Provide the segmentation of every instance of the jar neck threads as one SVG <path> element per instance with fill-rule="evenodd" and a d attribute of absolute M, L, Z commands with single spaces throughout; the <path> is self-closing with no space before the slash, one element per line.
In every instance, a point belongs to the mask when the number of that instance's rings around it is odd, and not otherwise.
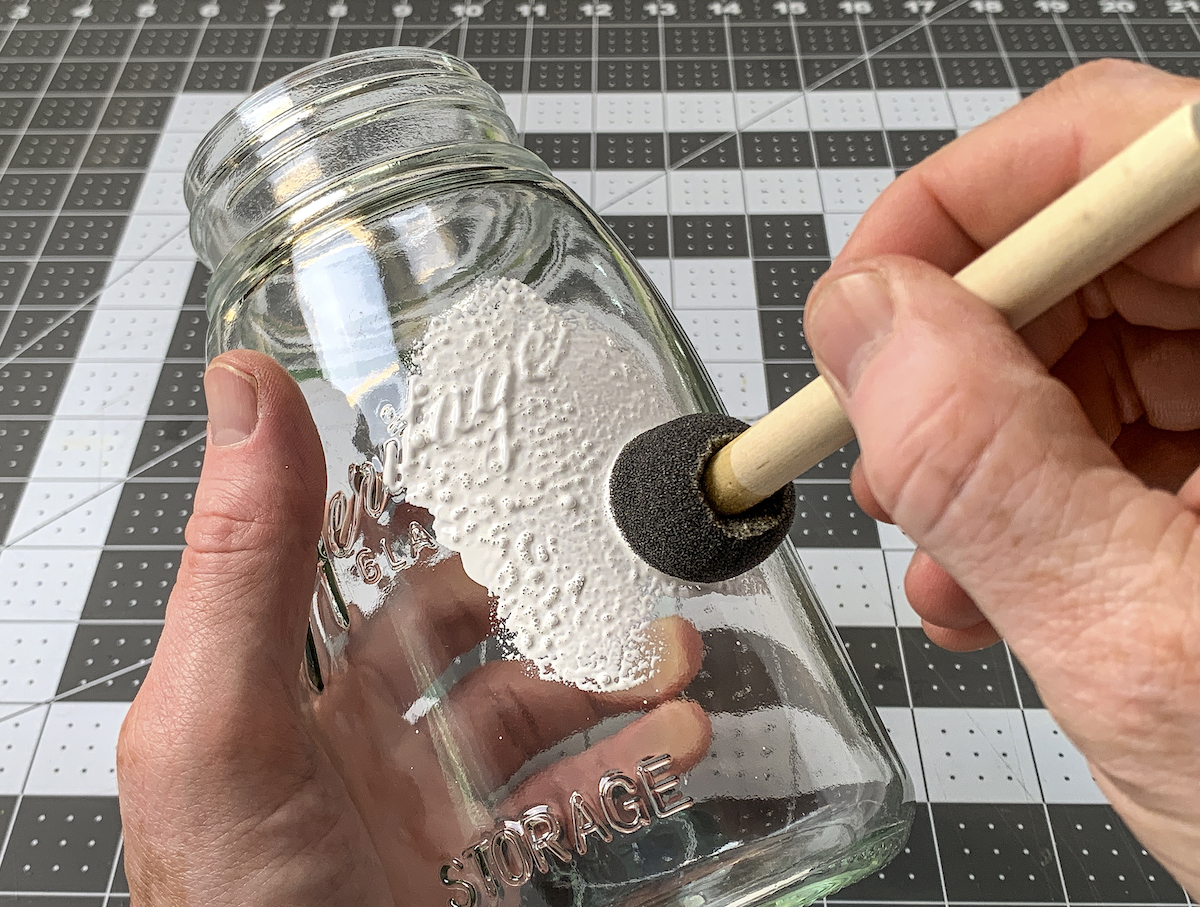
<path fill-rule="evenodd" d="M 185 196 L 191 215 L 191 242 L 202 261 L 213 270 L 236 244 L 269 224 L 287 224 L 296 229 L 336 208 L 353 205 L 355 196 L 369 191 L 385 170 L 393 182 L 406 163 L 460 145 L 478 152 L 479 146 L 496 143 L 521 165 L 544 171 L 537 159 L 518 145 L 517 132 L 498 95 L 467 63 L 439 52 L 415 48 L 381 48 L 336 57 L 308 66 L 261 90 L 224 116 L 204 139 L 190 161 L 185 176 Z M 416 166 L 412 178 L 421 179 L 423 167 Z"/>

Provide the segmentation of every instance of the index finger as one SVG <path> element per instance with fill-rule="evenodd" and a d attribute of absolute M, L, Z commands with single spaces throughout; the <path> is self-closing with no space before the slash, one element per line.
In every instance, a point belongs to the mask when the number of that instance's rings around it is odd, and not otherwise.
<path fill-rule="evenodd" d="M 955 273 L 1181 105 L 1200 99 L 1200 82 L 1127 61 L 1107 60 L 1080 66 L 1021 103 L 956 140 L 910 170 L 888 188 L 865 215 L 843 249 L 833 271 L 854 260 L 884 254 L 901 254 L 923 259 L 948 272 Z M 1153 256 L 1146 259 L 1146 272 L 1159 279 L 1178 280 L 1175 274 L 1157 274 Z M 1162 238 L 1188 227 L 1187 221 Z"/>

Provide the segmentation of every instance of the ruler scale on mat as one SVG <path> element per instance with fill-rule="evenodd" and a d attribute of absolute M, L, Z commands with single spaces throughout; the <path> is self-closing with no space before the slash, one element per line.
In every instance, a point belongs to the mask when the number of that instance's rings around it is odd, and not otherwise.
<path fill-rule="evenodd" d="M 1182 74 L 1200 74 L 1200 9 L 1193 0 L 655 0 L 651 2 L 532 2 L 169 0 L 0 0 L 0 681 L 0 904 L 127 904 L 113 761 L 116 733 L 154 652 L 203 453 L 203 272 L 188 245 L 180 177 L 203 131 L 244 94 L 325 55 L 387 44 L 430 46 L 465 56 L 502 94 L 525 142 L 602 214 L 643 262 L 698 348 L 732 414 L 754 420 L 816 374 L 800 327 L 804 298 L 868 205 L 899 172 L 1075 65 L 1104 55 L 1138 59 Z M 849 494 L 850 448 L 803 476 L 793 540 L 861 678 L 915 778 L 921 803 L 909 848 L 881 873 L 829 899 L 837 904 L 1188 904 L 1187 898 L 1124 829 L 1039 701 L 1030 680 L 1002 646 L 970 655 L 943 652 L 927 643 L 901 589 L 911 544 L 858 511 Z"/>

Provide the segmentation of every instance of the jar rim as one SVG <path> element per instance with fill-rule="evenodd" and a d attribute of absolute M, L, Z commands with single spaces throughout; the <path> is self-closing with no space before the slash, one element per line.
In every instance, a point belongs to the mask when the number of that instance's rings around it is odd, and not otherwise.
<path fill-rule="evenodd" d="M 416 47 L 379 47 L 345 53 L 309 64 L 288 74 L 256 91 L 228 111 L 211 127 L 193 152 L 184 174 L 185 203 L 191 211 L 195 200 L 216 176 L 226 160 L 226 156 L 214 153 L 219 143 L 228 138 L 231 132 L 252 128 L 260 135 L 268 131 L 271 124 L 295 113 L 294 96 L 310 95 L 315 99 L 321 96 L 323 87 L 332 93 L 361 82 L 363 77 L 382 74 L 379 67 L 384 64 L 388 76 L 455 75 L 471 79 L 490 89 L 472 65 L 441 51 Z"/>

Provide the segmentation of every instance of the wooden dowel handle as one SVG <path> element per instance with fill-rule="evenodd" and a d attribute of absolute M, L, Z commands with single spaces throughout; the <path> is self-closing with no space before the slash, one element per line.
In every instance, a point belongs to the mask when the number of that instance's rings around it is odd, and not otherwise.
<path fill-rule="evenodd" d="M 1023 327 L 1047 309 L 1116 264 L 1200 206 L 1200 104 L 1179 109 L 959 272 L 954 280 L 1005 314 L 1014 329 Z M 719 512 L 736 515 L 766 498 L 853 439 L 853 431 L 825 379 L 818 377 L 719 451 L 710 464 L 705 478 L 709 500 Z"/>

